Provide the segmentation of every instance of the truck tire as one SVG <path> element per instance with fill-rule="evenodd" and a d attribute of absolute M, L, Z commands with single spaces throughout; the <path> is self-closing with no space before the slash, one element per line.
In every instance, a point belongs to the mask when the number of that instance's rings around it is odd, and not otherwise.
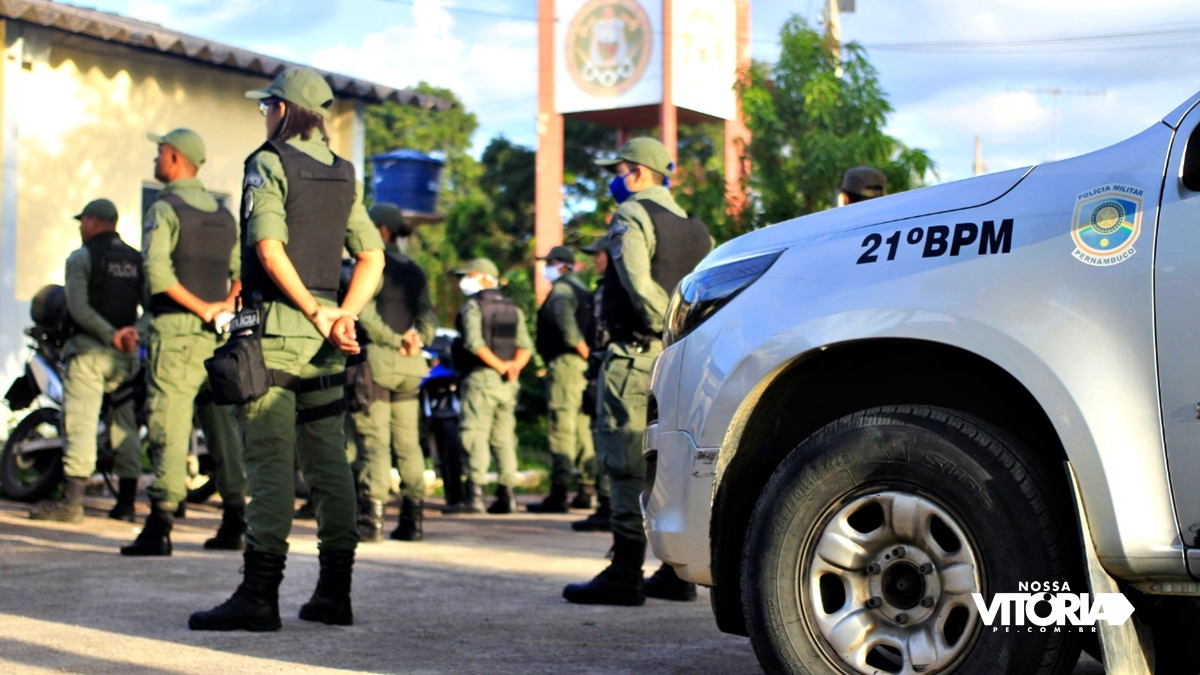
<path fill-rule="evenodd" d="M 63 480 L 63 435 L 61 411 L 55 408 L 38 408 L 31 412 L 18 423 L 5 442 L 0 460 L 0 486 L 7 497 L 16 501 L 33 502 L 49 497 Z M 23 446 L 35 443 L 43 447 L 33 452 L 19 452 Z"/>
<path fill-rule="evenodd" d="M 801 443 L 774 472 L 758 500 L 745 541 L 742 569 L 743 609 L 754 649 L 765 672 L 810 674 L 941 673 L 1034 675 L 1070 672 L 1078 659 L 1080 639 L 1070 632 L 1009 632 L 985 627 L 971 595 L 979 592 L 988 603 L 995 592 L 1018 592 L 1018 582 L 1068 581 L 1071 593 L 1087 591 L 1070 558 L 1078 549 L 1065 490 L 1053 490 L 1057 479 L 1013 439 L 984 422 L 951 410 L 921 406 L 894 406 L 860 411 L 831 423 Z"/>

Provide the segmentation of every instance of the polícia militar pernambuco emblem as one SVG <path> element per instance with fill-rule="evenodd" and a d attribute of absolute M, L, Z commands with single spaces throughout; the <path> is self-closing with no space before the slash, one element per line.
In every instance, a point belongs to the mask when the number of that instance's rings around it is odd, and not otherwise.
<path fill-rule="evenodd" d="M 1072 255 L 1082 262 L 1095 266 L 1110 266 L 1125 261 L 1136 253 L 1134 246 L 1140 234 L 1143 208 L 1144 190 L 1127 185 L 1109 184 L 1089 190 L 1077 196 L 1073 219 L 1072 238 L 1076 246 Z"/>
<path fill-rule="evenodd" d="M 571 78 L 582 91 L 592 96 L 608 98 L 620 96 L 640 80 L 650 60 L 653 44 L 652 26 L 645 12 L 635 0 L 591 0 L 582 6 L 569 25 L 565 45 L 567 70 Z"/>

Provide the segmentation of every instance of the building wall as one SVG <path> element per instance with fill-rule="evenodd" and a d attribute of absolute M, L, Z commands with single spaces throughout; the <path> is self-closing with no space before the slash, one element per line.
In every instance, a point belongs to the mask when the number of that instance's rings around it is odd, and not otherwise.
<path fill-rule="evenodd" d="M 156 147 L 146 138 L 147 132 L 164 133 L 180 126 L 197 130 L 207 142 L 207 161 L 199 175 L 209 190 L 229 197 L 231 207 L 239 203 L 243 160 L 265 140 L 264 122 L 255 102 L 243 97 L 246 90 L 265 87 L 268 80 L 202 64 L 12 22 L 1 22 L 6 47 L 0 82 L 3 97 L 0 142 L 2 173 L 0 207 L 0 387 L 20 373 L 25 355 L 23 328 L 29 324 L 28 301 L 44 284 L 63 282 L 65 257 L 80 244 L 77 221 L 71 217 L 93 198 L 111 198 L 121 215 L 117 230 L 130 245 L 141 245 L 142 186 L 157 184 L 152 174 Z M 358 161 L 361 176 L 361 107 L 353 101 L 337 101 L 330 126 L 331 146 L 339 155 Z"/>

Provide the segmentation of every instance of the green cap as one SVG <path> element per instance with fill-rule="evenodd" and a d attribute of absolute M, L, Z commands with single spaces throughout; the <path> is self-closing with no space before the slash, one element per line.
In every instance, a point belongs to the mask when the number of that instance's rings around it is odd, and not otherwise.
<path fill-rule="evenodd" d="M 886 195 L 886 187 L 887 183 L 885 175 L 881 172 L 871 167 L 865 166 L 860 166 L 846 170 L 840 189 L 845 192 L 867 198 L 874 198 Z"/>
<path fill-rule="evenodd" d="M 664 145 L 656 139 L 648 137 L 639 137 L 631 140 L 625 144 L 613 159 L 602 159 L 594 161 L 597 165 L 614 170 L 615 165 L 621 162 L 626 162 L 641 165 L 668 176 L 672 173 L 675 167 Z"/>
<path fill-rule="evenodd" d="M 575 257 L 574 253 L 570 248 L 560 245 L 552 248 L 547 255 L 538 258 L 538 260 L 562 262 L 565 263 L 575 263 Z"/>
<path fill-rule="evenodd" d="M 245 97 L 252 99 L 278 98 L 297 105 L 327 119 L 331 116 L 330 109 L 333 103 L 333 92 L 329 85 L 321 75 L 314 70 L 302 67 L 293 67 L 285 70 L 277 76 L 265 90 L 253 90 L 246 92 Z"/>
<path fill-rule="evenodd" d="M 593 255 L 603 250 L 607 250 L 608 240 L 608 235 L 606 234 L 599 237 L 589 244 L 581 247 L 581 251 L 588 254 Z"/>
<path fill-rule="evenodd" d="M 73 217 L 77 220 L 81 220 L 85 216 L 92 216 L 102 221 L 115 224 L 118 219 L 118 215 L 117 208 L 110 200 L 101 198 L 92 201 L 87 204 L 80 213 Z"/>
<path fill-rule="evenodd" d="M 409 236 L 412 232 L 412 227 L 407 224 L 398 206 L 391 203 L 381 202 L 375 204 L 369 209 L 368 214 L 372 222 L 377 226 L 386 227 L 393 236 Z"/>
<path fill-rule="evenodd" d="M 498 268 L 494 262 L 485 258 L 477 258 L 469 261 L 465 266 L 453 271 L 454 275 L 465 276 L 471 272 L 475 272 L 486 275 L 498 280 L 500 275 Z"/>
<path fill-rule="evenodd" d="M 170 145 L 186 158 L 193 163 L 197 169 L 206 162 L 206 149 L 204 141 L 199 134 L 189 129 L 179 128 L 161 136 L 153 133 L 148 133 L 147 138 L 154 143 Z"/>

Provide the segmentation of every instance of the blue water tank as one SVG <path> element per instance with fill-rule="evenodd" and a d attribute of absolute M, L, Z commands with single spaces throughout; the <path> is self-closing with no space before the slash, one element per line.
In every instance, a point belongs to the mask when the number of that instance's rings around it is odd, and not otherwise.
<path fill-rule="evenodd" d="M 402 211 L 429 214 L 436 213 L 441 171 L 444 165 L 443 161 L 414 150 L 400 149 L 371 157 L 374 174 L 373 181 L 374 201 L 395 203 Z"/>

